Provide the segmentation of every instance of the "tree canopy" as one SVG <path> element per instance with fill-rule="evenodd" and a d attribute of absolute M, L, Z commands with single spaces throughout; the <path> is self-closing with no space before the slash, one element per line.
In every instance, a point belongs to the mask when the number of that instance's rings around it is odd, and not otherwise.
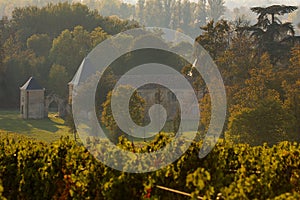
<path fill-rule="evenodd" d="M 0 52 L 0 70 L 1 94 L 0 100 L 2 103 L 1 107 L 6 107 L 8 106 L 17 107 L 19 94 L 18 88 L 31 76 L 35 76 L 39 81 L 43 87 L 48 88 L 47 92 L 55 92 L 65 98 L 67 97 L 66 86 L 56 87 L 52 85 L 54 79 L 60 79 L 60 83 L 66 83 L 71 80 L 84 57 L 88 54 L 91 49 L 111 35 L 138 26 L 136 22 L 108 17 L 101 16 L 98 12 L 90 10 L 87 6 L 77 3 L 72 5 L 67 3 L 49 4 L 43 7 L 32 6 L 24 7 L 20 7 L 13 10 L 12 19 L 4 18 L 0 21 Z M 57 74 L 61 77 L 54 78 Z M 60 74 L 59 70 L 62 70 Z"/>
<path fill-rule="evenodd" d="M 256 24 L 248 28 L 249 31 L 252 32 L 252 36 L 256 38 L 257 44 L 258 52 L 261 56 L 265 52 L 269 53 L 273 62 L 276 62 L 287 55 L 283 52 L 288 52 L 295 43 L 295 31 L 293 26 L 291 22 L 287 22 L 283 23 L 277 16 L 288 14 L 298 9 L 299 8 L 295 6 L 275 5 L 267 7 L 254 7 L 250 9 L 254 12 L 258 14 L 258 19 Z"/>

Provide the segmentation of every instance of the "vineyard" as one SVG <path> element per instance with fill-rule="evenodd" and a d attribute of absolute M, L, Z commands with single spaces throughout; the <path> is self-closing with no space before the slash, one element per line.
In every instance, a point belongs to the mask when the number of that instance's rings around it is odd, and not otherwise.
<path fill-rule="evenodd" d="M 300 145 L 296 143 L 283 142 L 271 147 L 266 145 L 254 147 L 243 144 L 231 144 L 221 140 L 210 154 L 202 160 L 197 157 L 202 142 L 194 142 L 189 149 L 181 158 L 171 165 L 158 171 L 141 174 L 130 174 L 114 170 L 98 162 L 85 147 L 67 138 L 63 138 L 56 142 L 50 144 L 28 139 L 22 136 L 11 134 L 1 133 L 0 152 L 0 176 L 1 182 L 0 191 L 2 199 L 191 199 L 277 199 L 300 199 Z M 143 147 L 135 147 L 125 139 L 121 139 L 119 146 L 130 151 L 143 151 L 149 149 L 155 150 L 159 149 L 172 139 L 161 133 L 155 140 Z M 160 189 L 166 187 L 192 195 L 189 197 Z"/>

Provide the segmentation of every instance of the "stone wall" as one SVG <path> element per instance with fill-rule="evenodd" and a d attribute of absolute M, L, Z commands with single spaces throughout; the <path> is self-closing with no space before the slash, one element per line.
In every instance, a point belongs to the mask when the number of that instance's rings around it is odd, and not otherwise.
<path fill-rule="evenodd" d="M 45 116 L 45 103 L 44 90 L 22 90 L 21 93 L 21 109 L 20 107 L 22 118 L 27 119 L 43 119 Z"/>

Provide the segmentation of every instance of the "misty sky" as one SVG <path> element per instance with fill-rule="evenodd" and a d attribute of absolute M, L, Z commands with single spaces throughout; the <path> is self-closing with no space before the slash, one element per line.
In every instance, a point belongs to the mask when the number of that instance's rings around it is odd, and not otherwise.
<path fill-rule="evenodd" d="M 225 0 L 225 6 L 227 6 L 229 8 L 241 7 L 242 6 L 248 7 L 259 6 L 266 6 L 274 4 L 278 4 L 293 5 L 300 5 L 300 0 Z M 137 0 L 123 0 L 126 2 L 133 3 L 137 2 Z M 191 0 L 194 1 L 198 1 L 196 0 Z"/>
<path fill-rule="evenodd" d="M 300 4 L 300 0 L 225 0 L 225 5 L 230 8 L 245 6 L 247 7 L 260 6 L 266 6 L 274 4 L 278 4 L 283 5 L 281 4 L 288 5 L 294 5 L 296 6 Z"/>

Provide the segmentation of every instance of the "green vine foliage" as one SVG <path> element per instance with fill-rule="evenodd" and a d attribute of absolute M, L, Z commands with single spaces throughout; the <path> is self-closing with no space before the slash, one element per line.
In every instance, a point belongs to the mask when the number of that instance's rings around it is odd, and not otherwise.
<path fill-rule="evenodd" d="M 0 199 L 138 199 L 195 199 L 200 196 L 204 199 L 259 199 L 280 200 L 286 199 L 295 200 L 300 198 L 300 149 L 299 144 L 290 142 L 282 142 L 270 147 L 266 145 L 253 147 L 245 144 L 232 144 L 221 140 L 209 155 L 201 160 L 197 157 L 202 144 L 201 142 L 193 142 L 187 152 L 172 164 L 158 171 L 140 174 L 133 174 L 122 172 L 109 168 L 95 159 L 91 146 L 96 145 L 105 146 L 105 142 L 99 141 L 95 138 L 90 138 L 90 145 L 86 148 L 80 144 L 67 138 L 63 138 L 55 143 L 48 144 L 26 138 L 22 136 L 0 133 Z M 134 145 L 125 138 L 120 138 L 118 146 L 128 151 L 143 152 L 156 151 L 169 143 L 173 138 L 161 132 L 154 140 L 143 145 Z M 162 186 L 191 194 L 191 198 L 161 189 L 155 186 Z M 104 150 L 97 156 L 108 156 L 108 149 Z M 159 162 L 153 160 L 148 162 Z M 109 153 L 114 156 L 114 152 Z M 132 162 L 136 162 L 133 157 Z"/>

